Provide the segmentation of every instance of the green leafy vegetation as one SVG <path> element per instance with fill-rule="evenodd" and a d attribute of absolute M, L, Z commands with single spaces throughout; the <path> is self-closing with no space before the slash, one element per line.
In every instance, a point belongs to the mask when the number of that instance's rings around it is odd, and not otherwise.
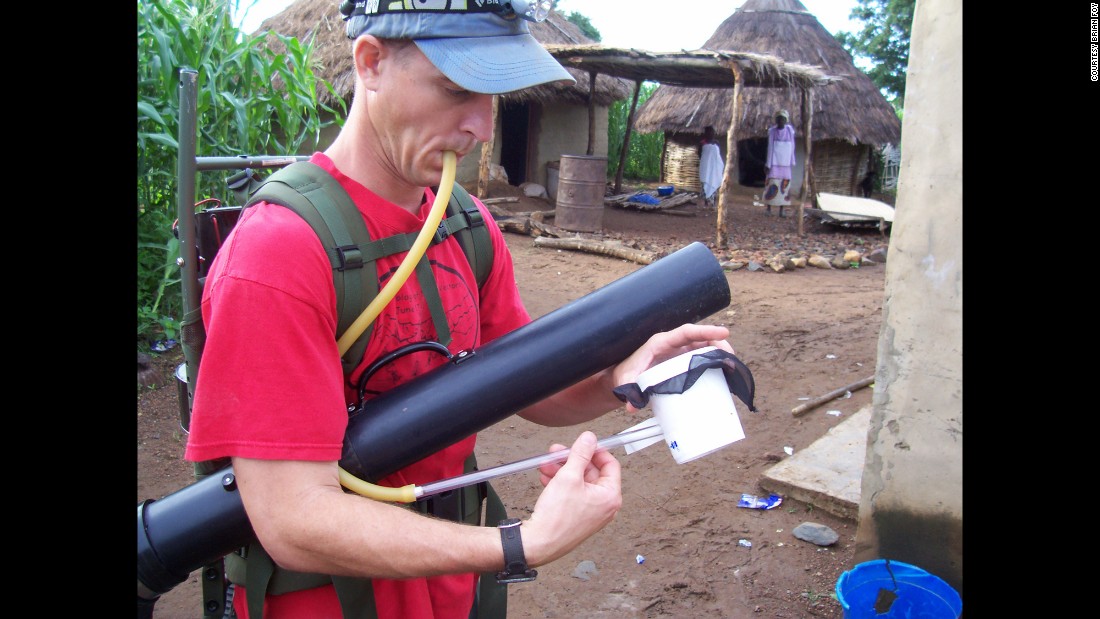
<path fill-rule="evenodd" d="M 632 133 L 623 174 L 624 178 L 636 180 L 649 181 L 659 180 L 661 157 L 664 146 L 664 136 L 663 131 L 645 134 Z M 620 156 L 625 139 L 628 119 L 632 98 L 614 102 L 609 110 L 608 117 L 608 174 L 612 179 L 617 174 Z M 642 106 L 659 85 L 653 82 L 643 82 L 639 95 L 638 108 Z"/>
<path fill-rule="evenodd" d="M 868 60 L 872 66 L 864 71 L 883 92 L 900 113 L 904 100 L 911 31 L 916 0 L 858 0 L 858 6 L 852 10 L 850 17 L 864 22 L 863 29 L 857 33 L 838 32 L 835 37 L 852 56 Z"/>
<path fill-rule="evenodd" d="M 232 15 L 239 2 L 228 0 L 142 0 L 137 3 L 137 124 L 137 336 L 139 351 L 159 340 L 178 339 L 179 322 L 182 317 L 178 242 L 171 229 L 177 216 L 179 109 L 179 72 L 183 67 L 198 72 L 197 110 L 198 156 L 233 156 L 245 154 L 296 154 L 312 152 L 319 143 L 321 129 L 330 123 L 341 123 L 346 111 L 319 104 L 317 89 L 332 87 L 314 76 L 311 43 L 272 33 L 243 34 L 233 24 Z M 224 179 L 215 174 L 200 174 L 196 180 L 196 196 L 222 198 L 227 192 Z M 267 47 L 276 40 L 282 51 L 276 54 Z"/>
<path fill-rule="evenodd" d="M 588 17 L 580 13 L 575 12 L 571 12 L 565 16 L 567 21 L 577 26 L 584 35 L 597 42 L 601 42 L 602 38 L 601 34 L 590 21 Z"/>

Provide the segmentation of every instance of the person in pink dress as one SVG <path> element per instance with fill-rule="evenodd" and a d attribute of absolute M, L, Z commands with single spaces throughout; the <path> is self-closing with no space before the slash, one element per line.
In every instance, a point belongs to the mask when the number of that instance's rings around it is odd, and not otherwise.
<path fill-rule="evenodd" d="M 766 215 L 771 215 L 771 206 L 779 206 L 779 217 L 785 217 L 783 211 L 784 207 L 790 205 L 790 189 L 793 170 L 796 163 L 795 148 L 795 129 L 789 124 L 790 120 L 789 112 L 783 108 L 775 114 L 775 124 L 768 129 L 767 155 L 765 161 L 766 179 L 763 200 L 766 207 Z"/>

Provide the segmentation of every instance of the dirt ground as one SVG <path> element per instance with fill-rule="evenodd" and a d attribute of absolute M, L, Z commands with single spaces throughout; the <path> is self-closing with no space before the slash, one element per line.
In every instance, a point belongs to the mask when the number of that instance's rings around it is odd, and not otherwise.
<path fill-rule="evenodd" d="M 872 389 L 861 389 L 797 418 L 790 411 L 800 403 L 873 374 L 882 311 L 885 265 L 864 263 L 858 268 L 822 270 L 811 266 L 778 273 L 770 268 L 727 270 L 732 304 L 701 322 L 728 325 L 731 344 L 755 376 L 757 413 L 737 403 L 746 438 L 720 451 L 680 466 L 660 443 L 628 456 L 616 450 L 623 467 L 624 506 L 615 521 L 568 556 L 539 569 L 538 580 L 510 587 L 511 618 L 658 618 L 843 617 L 833 593 L 837 578 L 852 565 L 856 523 L 790 498 L 771 511 L 737 507 L 741 494 L 768 495 L 757 483 L 767 468 L 786 457 L 785 449 L 801 450 L 871 401 Z M 766 217 L 751 197 L 761 189 L 745 187 L 736 190 L 729 221 L 731 248 L 715 249 L 716 216 L 700 199 L 680 209 L 686 216 L 605 207 L 602 232 L 580 236 L 615 238 L 664 255 L 695 241 L 707 244 L 719 260 L 762 261 L 776 254 L 836 256 L 853 249 L 865 254 L 886 247 L 890 239 L 876 228 L 844 229 L 806 218 L 803 236 L 799 236 L 796 217 Z M 161 386 L 137 389 L 137 501 L 163 497 L 192 483 L 192 468 L 181 459 L 186 438 L 180 427 L 174 369 L 183 359 L 177 348 L 154 359 L 153 370 L 162 376 Z M 534 317 L 548 313 L 643 267 L 639 264 L 608 256 L 535 246 L 533 237 L 506 232 L 522 297 Z M 477 454 L 483 468 L 543 453 L 551 442 L 570 444 L 581 428 L 543 428 L 513 416 L 485 430 L 479 436 Z M 159 599 L 154 612 L 159 619 L 194 619 L 201 616 L 198 572 Z M 512 515 L 528 515 L 540 489 L 536 472 L 525 472 L 493 481 Z M 822 548 L 794 537 L 791 531 L 804 521 L 825 524 L 840 536 L 835 544 Z M 641 420 L 617 409 L 587 427 L 604 438 Z M 515 211 L 548 210 L 554 205 L 540 198 L 524 198 L 505 207 Z M 518 188 L 494 185 L 489 197 L 522 196 Z"/>

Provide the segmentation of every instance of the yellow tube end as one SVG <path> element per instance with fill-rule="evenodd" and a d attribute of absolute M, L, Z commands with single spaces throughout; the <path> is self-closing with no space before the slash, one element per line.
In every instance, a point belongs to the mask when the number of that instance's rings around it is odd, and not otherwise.
<path fill-rule="evenodd" d="M 339 471 L 340 482 L 343 487 L 368 498 L 386 502 L 409 503 L 416 501 L 415 485 L 411 484 L 398 488 L 380 486 L 366 482 L 353 476 L 341 467 Z"/>

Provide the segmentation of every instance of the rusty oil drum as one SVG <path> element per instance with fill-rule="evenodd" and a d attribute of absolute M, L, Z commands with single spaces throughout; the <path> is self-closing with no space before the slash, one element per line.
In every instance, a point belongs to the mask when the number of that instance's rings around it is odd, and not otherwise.
<path fill-rule="evenodd" d="M 606 176 L 607 158 L 600 156 L 564 155 L 561 154 L 556 201 L 555 225 L 566 230 L 578 232 L 595 232 L 601 230 L 606 186 Z"/>

